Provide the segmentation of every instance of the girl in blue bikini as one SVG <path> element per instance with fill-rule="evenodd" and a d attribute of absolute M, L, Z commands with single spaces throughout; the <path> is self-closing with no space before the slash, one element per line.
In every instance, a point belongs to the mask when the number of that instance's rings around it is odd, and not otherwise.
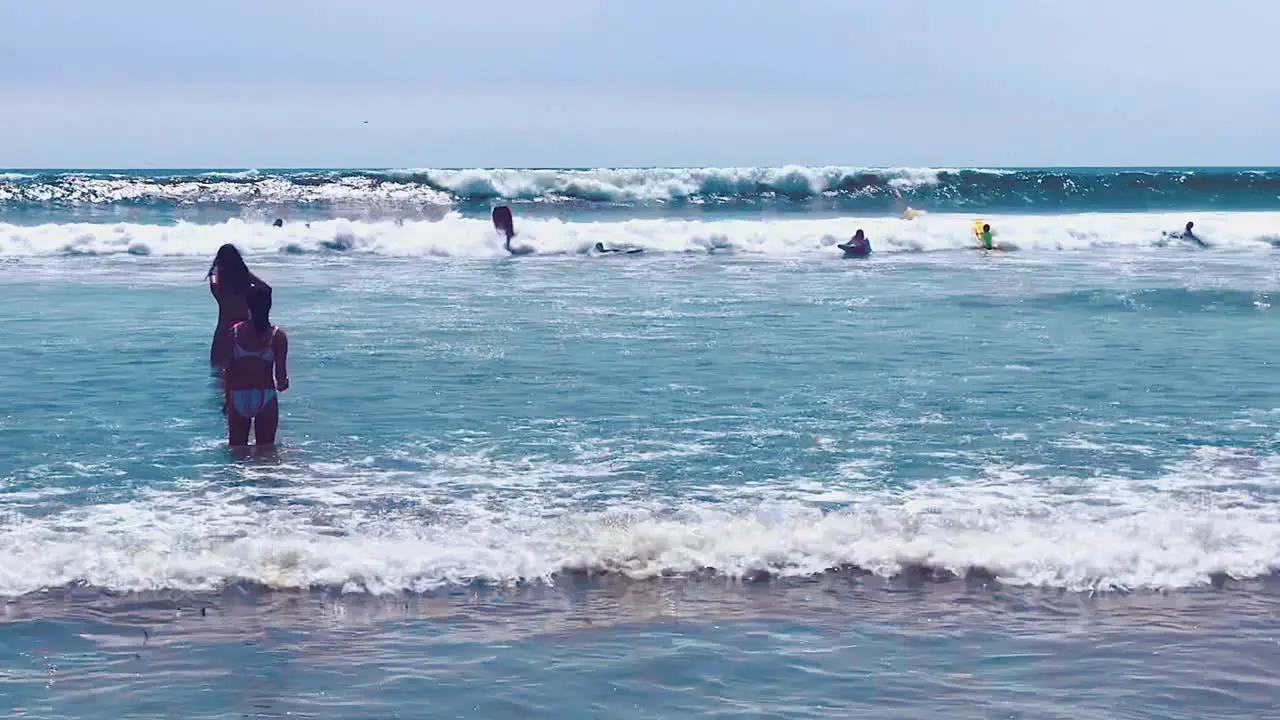
<path fill-rule="evenodd" d="M 287 356 L 288 345 L 286 332 L 270 323 L 271 293 L 269 288 L 257 286 L 250 288 L 245 297 L 250 320 L 235 323 L 229 330 L 229 340 L 224 343 L 223 365 L 226 369 L 226 382 L 229 410 L 227 414 L 229 445 L 233 447 L 247 446 L 251 426 L 258 446 L 274 446 L 279 418 L 278 393 L 288 389 Z"/>

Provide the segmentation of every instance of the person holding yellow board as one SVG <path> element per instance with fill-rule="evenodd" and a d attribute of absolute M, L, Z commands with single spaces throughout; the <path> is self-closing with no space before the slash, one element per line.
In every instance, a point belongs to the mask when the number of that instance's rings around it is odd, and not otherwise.
<path fill-rule="evenodd" d="M 990 225 L 979 220 L 974 222 L 972 226 L 974 236 L 979 241 L 981 249 L 988 250 L 995 249 L 993 243 L 993 235 Z"/>

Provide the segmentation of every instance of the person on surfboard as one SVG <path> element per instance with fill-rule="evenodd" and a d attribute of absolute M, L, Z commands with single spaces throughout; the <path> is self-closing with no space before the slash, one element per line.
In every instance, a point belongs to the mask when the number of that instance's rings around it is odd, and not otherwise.
<path fill-rule="evenodd" d="M 496 230 L 505 235 L 504 248 L 513 256 L 532 254 L 535 248 L 524 246 L 513 246 L 511 241 L 516 234 L 514 228 L 512 212 L 508 206 L 498 206 L 492 210 L 492 220 Z"/>
<path fill-rule="evenodd" d="M 1194 222 L 1188 222 L 1183 231 L 1176 231 L 1169 233 L 1165 233 L 1167 237 L 1185 240 L 1195 243 L 1201 247 L 1207 247 L 1207 244 L 1193 232 Z"/>
<path fill-rule="evenodd" d="M 991 228 L 989 224 L 984 224 L 980 235 L 980 239 L 984 250 L 993 250 L 993 240 Z"/>
<path fill-rule="evenodd" d="M 639 254 L 643 253 L 643 248 L 606 248 L 602 242 L 596 242 L 593 249 L 596 253 L 603 254 Z"/>
<path fill-rule="evenodd" d="M 858 229 L 852 239 L 845 243 L 836 246 L 843 251 L 846 257 L 866 257 L 870 255 L 871 251 L 871 246 L 862 229 Z"/>

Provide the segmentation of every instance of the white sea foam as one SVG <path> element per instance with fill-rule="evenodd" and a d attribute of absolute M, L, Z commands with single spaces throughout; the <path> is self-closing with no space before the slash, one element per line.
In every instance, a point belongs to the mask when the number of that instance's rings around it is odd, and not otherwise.
<path fill-rule="evenodd" d="M 233 242 L 247 254 L 334 253 L 478 258 L 506 256 L 500 238 L 486 219 L 465 218 L 452 212 L 440 221 L 370 222 L 339 220 L 288 224 L 281 228 L 235 220 L 219 224 L 180 223 L 172 226 L 86 223 L 25 226 L 0 224 L 0 257 L 123 254 L 163 256 L 211 256 L 222 243 Z M 910 221 L 892 217 L 848 218 L 681 220 L 677 219 L 635 219 L 605 222 L 568 222 L 555 219 L 517 218 L 518 240 L 544 254 L 583 254 L 598 241 L 610 246 L 638 247 L 652 253 L 734 252 L 754 255 L 788 257 L 836 253 L 834 246 L 862 227 L 880 255 L 974 248 L 970 215 L 929 214 Z M 1147 248 L 1164 244 L 1173 250 L 1189 247 L 1185 243 L 1163 237 L 1161 233 L 1181 227 L 1187 216 L 1179 213 L 989 216 L 998 243 L 1027 252 L 1079 251 L 1115 248 Z M 1269 250 L 1280 241 L 1280 213 L 1215 213 L 1196 215 L 1197 233 L 1216 249 Z"/>
<path fill-rule="evenodd" d="M 792 165 L 777 167 L 537 169 L 478 168 L 468 169 L 410 169 L 385 171 L 267 172 L 252 170 L 145 176 L 78 172 L 44 177 L 14 173 L 0 174 L 0 201 L 96 204 L 137 201 L 168 202 L 177 204 L 208 203 L 276 204 L 345 202 L 376 205 L 405 203 L 447 206 L 461 200 L 507 199 L 541 201 L 664 202 L 711 198 L 809 198 L 833 193 L 864 192 L 869 188 L 894 194 L 940 183 L 940 174 L 959 170 L 938 168 L 872 168 Z M 987 176 L 1000 171 L 974 170 Z"/>
<path fill-rule="evenodd" d="M 336 587 L 361 592 L 421 591 L 453 583 L 551 581 L 565 571 L 609 572 L 636 579 L 711 571 L 730 576 L 803 576 L 852 565 L 888 577 L 914 565 L 964 573 L 978 567 L 1007 584 L 1085 590 L 1186 588 L 1207 584 L 1217 575 L 1256 579 L 1280 568 L 1280 457 L 1208 448 L 1152 478 L 1046 477 L 1038 467 L 992 466 L 979 478 L 942 478 L 896 490 L 868 479 L 885 468 L 865 462 L 828 478 L 781 479 L 745 487 L 728 484 L 688 485 L 656 499 L 627 467 L 656 452 L 695 455 L 709 450 L 694 443 L 638 449 L 621 458 L 597 448 L 576 462 L 498 459 L 483 451 L 401 456 L 396 471 L 377 470 L 369 459 L 243 470 L 245 483 L 194 480 L 177 489 L 145 491 L 130 502 L 74 508 L 28 517 L 12 512 L 0 524 L 0 594 L 14 595 L 73 582 L 119 590 L 214 589 L 231 582 L 254 582 L 274 588 Z"/>
<path fill-rule="evenodd" d="M 407 175 L 425 177 L 433 184 L 461 197 L 488 197 L 510 199 L 532 199 L 557 196 L 611 202 L 635 202 L 676 200 L 697 196 L 752 197 L 767 193 L 796 196 L 813 196 L 842 189 L 844 183 L 861 176 L 872 175 L 885 178 L 890 187 L 901 191 L 937 184 L 941 173 L 955 170 L 923 168 L 886 168 L 880 169 L 833 166 L 812 167 L 792 165 L 779 167 L 679 168 L 603 168 L 584 170 L 477 169 L 402 171 Z"/>
<path fill-rule="evenodd" d="M 404 205 L 451 205 L 455 199 L 445 192 L 432 187 L 409 182 L 386 181 L 362 175 L 332 176 L 323 182 L 299 183 L 287 176 L 263 174 L 255 170 L 240 172 L 216 172 L 160 182 L 156 179 L 124 175 L 63 175 L 54 182 L 19 183 L 25 176 L 12 175 L 0 179 L 0 196 L 0 202 L 49 203 L 84 205 L 138 202 L 166 202 L 178 205 L 234 203 L 247 206 L 265 204 L 353 203 L 374 206 L 381 204 Z"/>

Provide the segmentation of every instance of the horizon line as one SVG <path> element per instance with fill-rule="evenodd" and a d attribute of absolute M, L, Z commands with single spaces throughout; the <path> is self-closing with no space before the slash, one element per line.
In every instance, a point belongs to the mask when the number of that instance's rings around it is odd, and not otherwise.
<path fill-rule="evenodd" d="M 857 164 L 835 163 L 819 164 L 788 163 L 756 165 L 620 165 L 508 166 L 490 165 L 456 166 L 406 165 L 292 166 L 91 166 L 0 166 L 0 172 L 31 173 L 137 171 L 155 172 L 178 171 L 222 172 L 337 171 L 398 171 L 431 170 L 450 171 L 473 170 L 548 171 L 638 170 L 768 169 L 837 167 L 864 170 L 890 170 L 913 169 L 942 170 L 988 170 L 1011 171 L 1050 170 L 1280 170 L 1280 165 L 1111 165 L 1095 164 L 1073 165 L 1014 165 L 954 164 L 920 165 Z"/>

